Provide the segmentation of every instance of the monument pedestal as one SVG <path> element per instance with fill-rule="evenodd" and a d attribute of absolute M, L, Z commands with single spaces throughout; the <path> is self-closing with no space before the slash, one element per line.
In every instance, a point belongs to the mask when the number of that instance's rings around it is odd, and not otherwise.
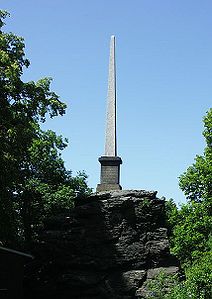
<path fill-rule="evenodd" d="M 97 189 L 96 190 L 97 192 L 115 190 L 121 190 L 122 188 L 119 183 L 120 177 L 120 164 L 122 164 L 122 161 L 120 157 L 114 156 L 102 156 L 98 159 L 101 165 L 101 173 L 100 184 L 97 185 Z"/>

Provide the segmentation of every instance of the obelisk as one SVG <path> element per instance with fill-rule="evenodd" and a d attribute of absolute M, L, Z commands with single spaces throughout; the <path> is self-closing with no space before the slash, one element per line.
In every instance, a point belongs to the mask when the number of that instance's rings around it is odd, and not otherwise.
<path fill-rule="evenodd" d="M 122 164 L 121 158 L 117 156 L 117 147 L 116 124 L 116 74 L 115 51 L 115 36 L 111 36 L 110 47 L 109 70 L 108 83 L 107 106 L 106 128 L 105 149 L 105 155 L 100 157 L 99 160 L 101 167 L 100 184 L 97 185 L 96 192 L 104 191 L 117 190 L 121 190 L 120 182 L 120 164 Z"/>

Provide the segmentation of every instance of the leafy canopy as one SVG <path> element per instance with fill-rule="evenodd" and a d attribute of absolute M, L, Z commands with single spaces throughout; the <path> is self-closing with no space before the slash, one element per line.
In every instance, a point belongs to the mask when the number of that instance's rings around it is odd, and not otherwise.
<path fill-rule="evenodd" d="M 212 108 L 207 113 L 203 120 L 204 124 L 204 128 L 203 135 L 205 138 L 206 143 L 206 147 L 202 156 L 197 155 L 195 159 L 195 163 L 187 169 L 187 171 L 180 176 L 179 181 L 179 185 L 182 190 L 185 194 L 188 199 L 196 201 L 208 200 L 212 200 Z"/>
<path fill-rule="evenodd" d="M 23 38 L 19 37 L 12 33 L 3 32 L 4 20 L 9 14 L 4 11 L 0 11 L 0 131 L 0 163 L 1 167 L 0 178 L 0 215 L 1 221 L 0 232 L 1 242 L 4 244 L 12 244 L 17 240 L 23 239 L 25 242 L 29 242 L 36 235 L 36 231 L 42 224 L 43 219 L 52 213 L 56 213 L 73 206 L 75 198 L 80 195 L 84 195 L 90 191 L 86 183 L 86 175 L 82 172 L 75 178 L 71 176 L 71 172 L 66 170 L 63 159 L 61 157 L 61 152 L 67 145 L 67 140 L 57 135 L 52 130 L 43 131 L 40 126 L 42 122 L 45 122 L 47 115 L 51 118 L 65 114 L 66 104 L 62 102 L 57 94 L 50 89 L 52 78 L 43 78 L 36 82 L 23 82 L 22 77 L 24 69 L 29 67 L 30 63 L 26 57 L 24 52 L 25 46 Z"/>
<path fill-rule="evenodd" d="M 207 299 L 212 297 L 212 291 L 211 287 L 212 283 L 212 238 L 211 234 L 212 230 L 212 110 L 211 108 L 203 119 L 204 127 L 203 136 L 205 137 L 206 145 L 203 155 L 197 155 L 193 164 L 179 177 L 179 184 L 188 200 L 187 204 L 182 205 L 179 210 L 172 201 L 167 202 L 168 221 L 170 229 L 171 243 L 172 252 L 178 257 L 185 272 L 186 277 L 185 281 L 177 284 L 167 298 L 174 299 L 185 299 L 189 298 L 194 299 Z"/>

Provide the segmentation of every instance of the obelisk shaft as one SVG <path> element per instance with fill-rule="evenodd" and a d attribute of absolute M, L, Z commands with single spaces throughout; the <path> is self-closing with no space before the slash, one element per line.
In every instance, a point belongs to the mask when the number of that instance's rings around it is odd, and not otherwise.
<path fill-rule="evenodd" d="M 111 35 L 110 48 L 109 71 L 108 85 L 107 106 L 106 130 L 105 151 L 105 155 L 98 159 L 101 165 L 100 184 L 97 185 L 97 192 L 115 190 L 121 190 L 122 188 L 119 183 L 120 179 L 120 166 L 122 162 L 121 158 L 117 156 L 116 131 L 116 79 L 115 56 L 115 37 Z"/>
<path fill-rule="evenodd" d="M 115 54 L 115 36 L 111 36 L 110 47 L 109 69 L 108 84 L 107 105 L 107 109 L 106 128 L 106 132 L 105 151 L 105 156 L 117 156 L 116 134 L 116 75 Z"/>

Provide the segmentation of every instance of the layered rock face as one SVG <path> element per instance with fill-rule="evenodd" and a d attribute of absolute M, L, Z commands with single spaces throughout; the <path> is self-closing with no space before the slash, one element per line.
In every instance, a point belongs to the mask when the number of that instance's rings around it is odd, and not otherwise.
<path fill-rule="evenodd" d="M 164 201 L 156 198 L 156 192 L 152 192 L 132 190 L 126 191 L 119 191 L 104 192 L 93 194 L 81 203 L 71 212 L 48 220 L 41 236 L 39 247 L 34 249 L 35 261 L 29 266 L 27 282 L 26 297 L 34 298 L 50 298 L 93 299 L 120 298 L 124 299 L 137 298 L 146 298 L 146 281 L 153 278 L 155 274 L 162 268 L 168 273 L 175 273 L 178 269 L 177 261 L 170 255 L 165 220 Z"/>

